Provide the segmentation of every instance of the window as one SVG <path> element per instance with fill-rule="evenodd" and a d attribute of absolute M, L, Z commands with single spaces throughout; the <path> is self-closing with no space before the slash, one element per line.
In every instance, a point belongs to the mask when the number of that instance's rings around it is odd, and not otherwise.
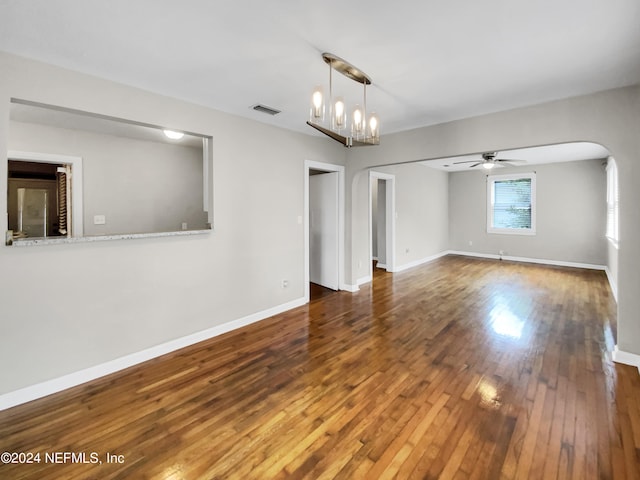
<path fill-rule="evenodd" d="M 607 163 L 606 171 L 607 173 L 607 212 L 606 233 L 606 237 L 617 247 L 619 239 L 619 201 L 618 178 L 617 166 L 613 157 L 609 157 Z"/>
<path fill-rule="evenodd" d="M 536 215 L 535 200 L 535 172 L 525 174 L 503 175 L 492 175 L 487 177 L 487 233 L 531 235 L 535 234 Z"/>

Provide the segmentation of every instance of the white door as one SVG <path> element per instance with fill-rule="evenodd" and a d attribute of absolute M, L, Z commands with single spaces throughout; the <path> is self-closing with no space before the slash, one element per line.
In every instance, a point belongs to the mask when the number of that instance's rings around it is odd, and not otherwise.
<path fill-rule="evenodd" d="M 309 257 L 310 261 L 309 270 L 309 278 L 311 282 L 335 290 L 339 289 L 338 256 L 339 239 L 338 230 L 338 172 L 328 172 L 309 176 Z"/>

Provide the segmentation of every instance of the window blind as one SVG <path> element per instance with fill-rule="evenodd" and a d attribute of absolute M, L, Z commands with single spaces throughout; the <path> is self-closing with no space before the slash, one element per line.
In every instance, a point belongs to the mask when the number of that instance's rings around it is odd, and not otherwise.
<path fill-rule="evenodd" d="M 528 229 L 532 228 L 532 185 L 531 178 L 524 178 L 512 180 L 495 180 L 493 186 L 493 211 L 492 226 L 495 228 Z"/>

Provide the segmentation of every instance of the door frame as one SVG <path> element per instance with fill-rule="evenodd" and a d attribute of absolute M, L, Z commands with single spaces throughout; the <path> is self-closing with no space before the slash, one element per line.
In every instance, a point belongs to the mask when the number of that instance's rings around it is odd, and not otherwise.
<path fill-rule="evenodd" d="M 71 167 L 71 190 L 66 193 L 71 196 L 71 201 L 67 203 L 71 208 L 71 237 L 77 238 L 84 236 L 83 225 L 83 183 L 82 158 L 73 156 L 55 154 L 9 150 L 6 157 L 11 160 L 68 165 Z"/>
<path fill-rule="evenodd" d="M 344 258 L 345 230 L 344 226 L 345 218 L 345 166 L 320 162 L 309 160 L 305 160 L 304 167 L 304 275 L 304 295 L 305 303 L 308 303 L 310 299 L 310 271 L 309 267 L 310 261 L 310 250 L 309 241 L 310 237 L 309 202 L 309 180 L 310 170 L 317 170 L 327 172 L 338 172 L 338 216 L 337 220 L 338 224 L 337 228 L 338 236 L 338 290 L 346 290 L 344 280 Z"/>
<path fill-rule="evenodd" d="M 396 216 L 395 203 L 395 175 L 369 170 L 368 201 L 369 220 L 368 224 L 369 252 L 369 278 L 373 280 L 373 247 L 372 228 L 373 220 L 372 197 L 372 179 L 384 180 L 386 185 L 385 194 L 385 216 L 386 258 L 386 271 L 391 272 L 395 271 Z"/>

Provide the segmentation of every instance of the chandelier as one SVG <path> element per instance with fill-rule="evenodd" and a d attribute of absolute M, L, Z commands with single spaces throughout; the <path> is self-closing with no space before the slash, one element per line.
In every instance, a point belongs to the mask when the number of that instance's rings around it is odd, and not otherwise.
<path fill-rule="evenodd" d="M 329 118 L 325 121 L 325 101 L 322 86 L 315 87 L 311 100 L 310 118 L 307 124 L 332 138 L 347 147 L 374 145 L 379 145 L 379 120 L 376 114 L 372 113 L 367 120 L 366 86 L 371 84 L 371 80 L 367 75 L 357 68 L 339 57 L 329 53 L 323 53 L 322 58 L 329 66 Z M 362 106 L 356 104 L 349 113 L 350 123 L 347 122 L 347 109 L 344 98 L 340 96 L 333 97 L 332 73 L 334 70 L 363 85 L 363 93 Z"/>

